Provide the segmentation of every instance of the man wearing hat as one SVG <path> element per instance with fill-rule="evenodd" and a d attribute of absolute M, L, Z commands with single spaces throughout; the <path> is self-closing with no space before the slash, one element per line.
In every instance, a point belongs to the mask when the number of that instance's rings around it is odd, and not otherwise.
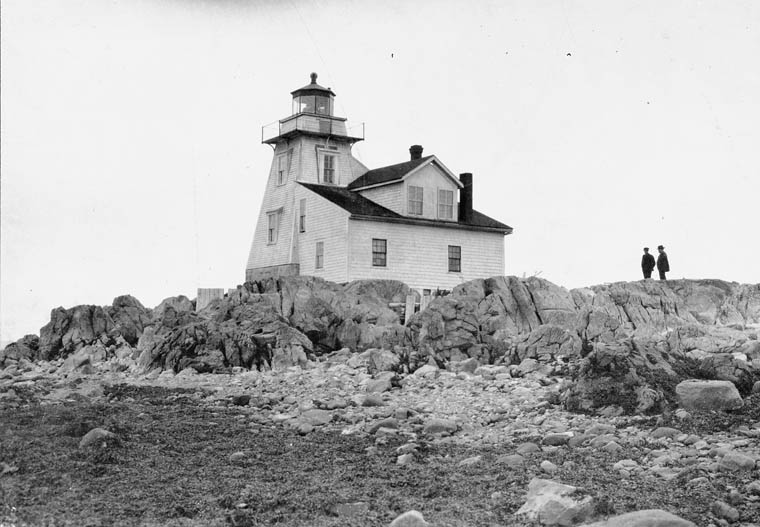
<path fill-rule="evenodd" d="M 641 265 L 642 271 L 645 279 L 650 279 L 652 272 L 655 267 L 655 260 L 653 256 L 649 252 L 649 248 L 645 246 L 644 251 L 644 255 L 642 256 Z"/>
<path fill-rule="evenodd" d="M 665 273 L 670 271 L 668 259 L 667 255 L 664 250 L 664 245 L 660 245 L 657 247 L 659 254 L 656 265 L 659 273 L 660 280 L 666 280 Z"/>

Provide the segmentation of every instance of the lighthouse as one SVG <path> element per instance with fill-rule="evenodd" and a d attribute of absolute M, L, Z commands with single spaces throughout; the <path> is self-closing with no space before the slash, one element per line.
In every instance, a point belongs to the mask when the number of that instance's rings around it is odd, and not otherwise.
<path fill-rule="evenodd" d="M 345 186 L 368 169 L 351 155 L 352 145 L 364 139 L 364 124 L 350 124 L 345 117 L 334 116 L 334 91 L 317 84 L 318 73 L 311 73 L 309 84 L 292 92 L 292 114 L 287 117 L 262 128 L 262 143 L 273 146 L 273 158 L 246 268 L 246 281 L 300 274 L 299 239 L 318 226 L 307 230 L 307 222 L 315 211 L 308 211 L 308 191 L 298 183 Z"/>
<path fill-rule="evenodd" d="M 309 275 L 340 283 L 363 279 L 388 279 L 402 281 L 424 295 L 436 290 L 447 290 L 464 281 L 505 274 L 505 237 L 513 228 L 473 209 L 473 174 L 466 172 L 457 176 L 434 155 L 423 155 L 425 149 L 419 144 L 411 145 L 405 161 L 370 170 L 351 155 L 352 145 L 364 139 L 364 124 L 353 125 L 343 117 L 334 116 L 335 92 L 318 84 L 316 73 L 312 73 L 309 84 L 292 92 L 292 114 L 262 128 L 262 143 L 273 147 L 273 156 L 245 271 L 247 282 L 293 275 Z"/>

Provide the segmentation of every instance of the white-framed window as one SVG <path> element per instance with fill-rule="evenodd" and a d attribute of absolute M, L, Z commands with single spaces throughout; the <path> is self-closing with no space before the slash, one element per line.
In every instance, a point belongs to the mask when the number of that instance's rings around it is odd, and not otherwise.
<path fill-rule="evenodd" d="M 320 241 L 316 243 L 315 267 L 315 269 L 322 269 L 324 266 L 324 242 Z"/>
<path fill-rule="evenodd" d="M 284 185 L 287 181 L 290 168 L 290 164 L 292 156 L 292 150 L 288 150 L 288 151 L 284 153 L 277 156 L 276 181 L 278 186 Z"/>
<path fill-rule="evenodd" d="M 268 218 L 267 227 L 267 244 L 273 244 L 277 243 L 279 229 L 280 211 L 275 211 L 267 213 Z"/>
<path fill-rule="evenodd" d="M 453 219 L 453 199 L 454 194 L 453 190 L 438 189 L 438 217 L 441 219 Z"/>
<path fill-rule="evenodd" d="M 387 239 L 376 239 L 372 238 L 372 265 L 375 267 L 387 267 Z"/>
<path fill-rule="evenodd" d="M 324 154 L 323 156 L 322 179 L 323 183 L 335 184 L 336 180 L 335 176 L 336 174 L 336 156 L 329 154 Z"/>
<path fill-rule="evenodd" d="M 408 188 L 408 214 L 421 215 L 423 214 L 423 187 L 413 186 L 410 185 Z"/>
<path fill-rule="evenodd" d="M 461 272 L 461 246 L 448 245 L 448 272 Z"/>
<path fill-rule="evenodd" d="M 299 232 L 302 233 L 306 232 L 306 199 L 304 198 L 299 200 Z"/>

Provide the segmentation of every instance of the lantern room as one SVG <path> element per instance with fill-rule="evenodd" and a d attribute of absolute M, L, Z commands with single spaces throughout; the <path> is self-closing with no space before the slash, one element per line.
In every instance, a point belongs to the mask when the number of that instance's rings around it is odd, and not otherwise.
<path fill-rule="evenodd" d="M 311 114 L 333 116 L 333 99 L 335 95 L 329 88 L 325 88 L 317 84 L 317 73 L 311 73 L 311 83 L 290 93 L 293 95 L 292 115 L 303 114 L 301 113 Z"/>

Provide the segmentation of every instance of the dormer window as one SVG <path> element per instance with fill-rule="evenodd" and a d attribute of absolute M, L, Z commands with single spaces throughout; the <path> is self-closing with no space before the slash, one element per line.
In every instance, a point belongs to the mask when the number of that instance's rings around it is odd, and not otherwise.
<path fill-rule="evenodd" d="M 411 215 L 423 215 L 423 187 L 415 186 L 408 186 L 408 213 Z"/>

